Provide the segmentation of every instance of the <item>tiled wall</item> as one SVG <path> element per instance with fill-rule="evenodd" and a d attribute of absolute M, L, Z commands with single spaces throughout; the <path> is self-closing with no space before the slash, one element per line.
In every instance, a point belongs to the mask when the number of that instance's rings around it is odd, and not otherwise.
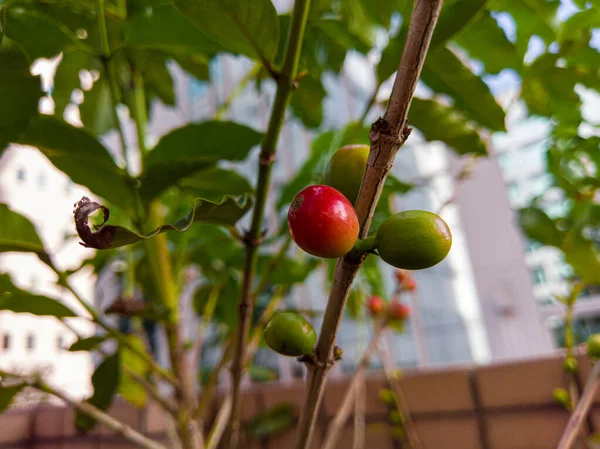
<path fill-rule="evenodd" d="M 424 449 L 550 449 L 556 446 L 568 419 L 568 413 L 553 402 L 552 393 L 554 388 L 565 385 L 561 354 L 549 357 L 480 367 L 463 367 L 405 372 L 400 382 Z M 12 411 L 0 416 L 0 449 L 124 449 L 134 448 L 103 426 L 99 426 L 88 436 L 76 435 L 73 429 L 73 410 L 47 407 L 33 410 Z M 402 447 L 391 437 L 386 406 L 378 399 L 378 391 L 387 384 L 381 376 L 371 376 L 367 384 L 367 448 L 392 449 Z M 261 384 L 247 391 L 244 401 L 243 419 L 247 421 L 259 411 L 273 406 L 280 402 L 291 402 L 298 411 L 303 401 L 303 383 L 288 384 Z M 145 433 L 165 442 L 164 420 L 161 411 L 153 406 L 140 411 L 120 402 L 113 409 L 114 416 Z M 328 383 L 318 424 L 318 430 L 314 448 L 318 448 L 329 421 L 335 415 L 349 385 L 347 380 Z M 276 449 L 292 447 L 294 432 L 290 431 L 260 442 L 253 442 L 247 445 L 247 449 Z M 350 419 L 338 445 L 339 449 L 352 447 L 352 419 Z M 595 407 L 585 427 L 588 432 L 600 429 L 600 409 Z M 591 368 L 587 359 L 580 359 L 580 384 L 584 384 Z M 209 415 L 212 420 L 222 396 L 215 401 Z M 597 400 L 600 404 L 600 392 Z"/>

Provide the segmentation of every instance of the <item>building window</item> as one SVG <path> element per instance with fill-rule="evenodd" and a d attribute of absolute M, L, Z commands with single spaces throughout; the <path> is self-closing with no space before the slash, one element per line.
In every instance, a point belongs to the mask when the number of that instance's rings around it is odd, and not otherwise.
<path fill-rule="evenodd" d="M 60 351 L 65 349 L 65 343 L 64 336 L 62 335 L 58 335 L 57 338 L 56 343 L 57 345 L 57 349 Z"/>
<path fill-rule="evenodd" d="M 25 171 L 23 168 L 19 168 L 16 174 L 17 180 L 19 183 L 23 183 L 25 180 L 26 176 Z"/>
<path fill-rule="evenodd" d="M 46 187 L 46 174 L 43 172 L 41 172 L 38 176 L 38 186 L 41 190 L 42 189 Z"/>
<path fill-rule="evenodd" d="M 546 275 L 544 270 L 543 267 L 535 267 L 532 271 L 533 282 L 535 285 L 539 285 L 546 284 Z"/>
<path fill-rule="evenodd" d="M 26 342 L 26 349 L 29 351 L 33 351 L 35 348 L 35 336 L 31 333 L 27 335 Z"/>
<path fill-rule="evenodd" d="M 9 350 L 11 346 L 11 338 L 10 334 L 4 334 L 2 340 L 2 346 L 4 350 Z"/>

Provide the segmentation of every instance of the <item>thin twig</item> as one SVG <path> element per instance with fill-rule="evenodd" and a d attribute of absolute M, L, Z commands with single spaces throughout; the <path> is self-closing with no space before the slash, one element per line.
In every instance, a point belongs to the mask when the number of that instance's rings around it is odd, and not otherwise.
<path fill-rule="evenodd" d="M 227 97 L 224 101 L 217 109 L 213 117 L 214 120 L 221 120 L 227 112 L 235 99 L 241 94 L 252 79 L 261 71 L 262 65 L 260 64 L 255 64 L 245 75 L 234 88 Z"/>
<path fill-rule="evenodd" d="M 461 170 L 459 174 L 455 177 L 453 186 L 452 193 L 442 205 L 438 209 L 437 214 L 441 215 L 445 208 L 455 201 L 458 191 L 459 187 L 469 178 L 472 172 L 472 168 L 476 158 L 474 155 L 470 155 L 467 160 L 467 161 Z"/>
<path fill-rule="evenodd" d="M 225 399 L 219 411 L 213 427 L 208 437 L 206 445 L 206 449 L 215 449 L 217 448 L 225 430 L 226 429 L 231 410 L 231 404 L 232 400 L 229 394 Z"/>
<path fill-rule="evenodd" d="M 359 378 L 355 395 L 354 420 L 354 430 L 353 449 L 364 449 L 366 437 L 365 432 L 366 421 L 365 420 L 366 396 L 365 375 L 364 371 L 359 374 Z"/>
<path fill-rule="evenodd" d="M 217 387 L 219 375 L 223 369 L 231 359 L 233 352 L 233 346 L 234 342 L 231 338 L 227 345 L 223 350 L 220 361 L 212 371 L 208 379 L 197 400 L 197 406 L 194 415 L 194 419 L 199 419 L 204 415 L 214 396 Z"/>
<path fill-rule="evenodd" d="M 240 387 L 243 374 L 243 364 L 247 335 L 249 331 L 254 302 L 252 291 L 255 271 L 258 259 L 258 248 L 262 234 L 263 223 L 270 184 L 271 172 L 275 156 L 278 140 L 285 118 L 285 113 L 290 102 L 300 58 L 302 44 L 310 7 L 310 0 L 295 0 L 287 40 L 283 66 L 277 78 L 277 89 L 267 130 L 262 145 L 258 166 L 258 178 L 256 192 L 256 202 L 253 213 L 250 229 L 244 239 L 246 250 L 241 293 L 239 303 L 239 320 L 236 344 L 231 370 L 232 374 L 232 410 L 229 425 L 230 436 L 227 448 L 236 449 L 239 441 L 241 402 Z"/>
<path fill-rule="evenodd" d="M 122 370 L 141 386 L 157 403 L 161 405 L 163 409 L 175 417 L 177 414 L 177 410 L 174 404 L 169 400 L 161 395 L 156 386 L 144 379 L 144 378 L 133 372 L 125 365 Z M 79 339 L 85 338 L 69 323 L 64 319 L 60 322 Z M 96 349 L 104 356 L 109 356 L 100 346 Z"/>
<path fill-rule="evenodd" d="M 258 349 L 264 327 L 283 299 L 283 291 L 278 291 L 269 303 L 268 307 L 266 308 L 261 317 L 258 324 L 253 331 L 250 337 L 246 353 L 246 358 L 244 362 L 244 366 L 249 365 L 252 361 L 256 352 Z M 229 410 L 231 406 L 231 401 L 232 395 L 230 391 L 229 393 L 223 402 L 218 413 L 219 417 L 226 413 L 226 420 L 229 416 Z M 219 444 L 222 433 L 216 433 L 214 429 L 220 425 L 218 420 L 213 425 L 213 427 L 210 433 L 215 435 L 214 438 L 208 438 L 216 447 Z M 212 395 L 207 395 L 204 403 L 201 402 L 205 409 L 208 401 L 212 400 Z M 211 393 L 214 394 L 214 388 Z M 224 358 L 220 360 L 223 362 Z"/>
<path fill-rule="evenodd" d="M 66 288 L 83 308 L 89 313 L 94 323 L 101 327 L 111 337 L 118 341 L 119 344 L 128 349 L 148 365 L 149 369 L 167 381 L 172 385 L 177 385 L 178 382 L 171 372 L 158 364 L 148 353 L 142 351 L 136 346 L 131 344 L 125 335 L 114 329 L 103 320 L 94 308 L 87 303 L 68 282 L 65 273 L 61 272 L 49 257 L 46 262 L 51 269 L 56 273 L 59 279 L 58 283 Z"/>
<path fill-rule="evenodd" d="M 291 235 L 288 234 L 277 254 L 271 259 L 258 284 L 254 292 L 254 296 L 255 298 L 263 292 L 270 280 L 271 276 L 276 269 L 283 260 L 291 244 L 292 240 Z"/>
<path fill-rule="evenodd" d="M 376 103 L 377 97 L 378 94 L 381 86 L 382 85 L 378 82 L 372 95 L 368 101 L 359 120 L 359 123 L 363 123 L 366 119 L 370 110 L 371 110 L 372 106 Z"/>
<path fill-rule="evenodd" d="M 386 354 L 380 349 L 380 360 L 381 360 L 386 378 L 394 393 L 394 399 L 396 403 L 396 406 L 402 417 L 402 424 L 407 437 L 410 449 L 423 449 L 423 445 L 417 432 L 411 417 L 409 407 L 403 390 L 399 382 L 393 378 L 392 371 L 393 371 L 388 354 Z"/>
<path fill-rule="evenodd" d="M 209 294 L 203 312 L 203 316 L 201 322 L 198 327 L 197 335 L 194 347 L 190 358 L 191 362 L 190 370 L 193 372 L 197 372 L 199 370 L 202 351 L 206 332 L 212 319 L 220 293 L 224 285 L 223 283 L 219 283 L 214 285 Z"/>
<path fill-rule="evenodd" d="M 352 411 L 352 407 L 355 402 L 361 381 L 362 377 L 371 357 L 376 350 L 385 327 L 383 324 L 377 327 L 369 345 L 365 351 L 357 366 L 349 386 L 344 395 L 344 399 L 337 412 L 334 418 L 328 427 L 328 431 L 325 437 L 322 449 L 332 449 L 336 448 L 341 431 L 344 427 L 349 416 Z"/>
<path fill-rule="evenodd" d="M 391 169 L 396 152 L 409 136 L 411 130 L 406 126 L 409 107 L 421 72 L 437 20 L 444 0 L 417 0 L 413 12 L 406 42 L 385 115 L 373 124 L 370 134 L 371 147 L 366 170 L 355 207 L 361 228 L 360 238 L 367 238 L 373 214 L 387 175 Z M 333 281 L 321 330 L 315 350 L 316 363 L 308 365 L 308 382 L 303 410 L 298 424 L 296 449 L 307 449 L 310 444 L 327 374 L 333 362 L 333 354 L 335 339 L 349 292 L 353 281 L 366 256 L 364 252 L 351 251 L 337 262 Z"/>
<path fill-rule="evenodd" d="M 194 418 L 198 419 L 204 414 L 214 395 L 217 385 L 219 375 L 221 371 L 230 360 L 233 353 L 233 347 L 234 341 L 230 339 L 222 354 L 220 361 L 211 373 L 205 387 L 200 394 L 198 400 L 198 405 L 194 414 Z M 244 366 L 251 362 L 259 345 L 264 327 L 271 317 L 283 299 L 284 294 L 284 290 L 278 289 L 273 296 L 267 307 L 263 312 L 257 325 L 252 332 L 248 341 Z"/>
<path fill-rule="evenodd" d="M 38 378 L 29 378 L 0 370 L 0 376 L 22 380 L 25 384 L 40 391 L 54 396 L 62 400 L 77 410 L 93 418 L 124 437 L 124 438 L 140 447 L 148 449 L 167 449 L 166 447 L 146 437 L 142 434 L 130 427 L 122 423 L 105 412 L 86 402 L 80 402 L 72 399 L 60 391 L 50 386 Z"/>
<path fill-rule="evenodd" d="M 574 410 L 566 427 L 557 449 L 571 449 L 571 448 L 579 433 L 580 429 L 586 418 L 589 412 L 599 385 L 600 377 L 600 361 L 597 361 L 592 370 L 586 383 L 584 390 L 575 410 Z"/>
<path fill-rule="evenodd" d="M 96 6 L 97 26 L 100 37 L 102 63 L 114 106 L 118 105 L 119 100 L 119 89 L 116 75 L 112 69 L 111 55 L 111 51 L 109 43 L 106 22 L 106 8 L 103 0 L 96 0 Z M 111 108 L 111 109 L 120 140 L 123 160 L 125 165 L 125 169 L 128 173 L 128 164 L 127 145 L 125 135 L 116 107 Z"/>

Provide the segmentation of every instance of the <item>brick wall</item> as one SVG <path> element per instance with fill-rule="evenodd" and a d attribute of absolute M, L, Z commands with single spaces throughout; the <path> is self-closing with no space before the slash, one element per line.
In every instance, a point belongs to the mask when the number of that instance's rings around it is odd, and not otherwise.
<path fill-rule="evenodd" d="M 553 402 L 552 393 L 554 388 L 565 385 L 561 354 L 549 357 L 480 367 L 461 367 L 407 371 L 400 381 L 417 431 L 425 449 L 548 449 L 556 446 L 568 419 L 568 413 Z M 73 428 L 74 413 L 71 409 L 47 406 L 31 410 L 14 410 L 0 416 L 0 449 L 128 449 L 133 448 L 101 424 L 87 436 L 76 435 Z M 387 384 L 381 376 L 373 375 L 367 381 L 367 448 L 390 449 L 402 447 L 392 438 L 387 420 L 387 407 L 378 399 L 378 391 Z M 244 398 L 243 419 L 247 421 L 260 411 L 271 407 L 280 402 L 291 402 L 298 411 L 303 399 L 303 383 L 291 384 L 259 384 L 248 390 Z M 163 413 L 154 405 L 140 411 L 125 403 L 119 402 L 112 410 L 113 415 L 146 434 L 166 442 Z M 349 379 L 328 383 L 318 424 L 317 437 L 314 447 L 317 448 L 330 420 L 335 414 L 344 396 Z M 246 449 L 278 449 L 291 447 L 295 433 L 291 430 L 282 434 L 249 444 Z M 600 409 L 596 405 L 586 425 L 588 431 L 600 430 Z M 350 419 L 340 441 L 339 449 L 352 447 L 352 419 Z M 584 384 L 590 369 L 588 359 L 581 359 L 580 384 Z M 212 419 L 222 396 L 215 401 L 209 415 Z"/>

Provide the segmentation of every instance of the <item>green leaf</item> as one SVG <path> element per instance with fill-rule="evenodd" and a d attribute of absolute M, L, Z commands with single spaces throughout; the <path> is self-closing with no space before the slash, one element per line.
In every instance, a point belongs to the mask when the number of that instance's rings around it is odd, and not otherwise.
<path fill-rule="evenodd" d="M 0 311 L 10 311 L 14 313 L 27 313 L 39 316 L 53 316 L 59 319 L 78 316 L 73 311 L 58 301 L 44 296 L 36 295 L 30 293 L 19 289 L 13 284 L 9 275 L 0 273 Z"/>
<path fill-rule="evenodd" d="M 274 285 L 291 285 L 304 282 L 307 278 L 320 264 L 321 260 L 313 258 L 294 259 L 290 258 L 283 258 L 277 265 L 275 269 L 272 273 L 269 278 L 270 283 Z M 259 257 L 258 272 L 261 273 L 266 270 L 269 265 L 273 260 L 273 254 L 265 255 L 264 254 Z"/>
<path fill-rule="evenodd" d="M 378 262 L 379 259 L 377 257 L 369 256 L 365 261 L 362 267 L 361 272 L 368 285 L 369 285 L 371 290 L 371 294 L 380 296 L 385 298 L 385 287 L 383 279 Z"/>
<path fill-rule="evenodd" d="M 350 32 L 355 35 L 360 37 L 370 48 L 375 43 L 376 33 L 377 33 L 376 24 L 367 12 L 367 6 L 360 0 L 347 0 L 339 3 L 339 11 L 344 22 Z"/>
<path fill-rule="evenodd" d="M 95 335 L 93 336 L 84 338 L 80 338 L 71 345 L 67 350 L 71 352 L 84 351 L 88 351 L 95 350 L 99 346 L 106 340 L 106 336 Z"/>
<path fill-rule="evenodd" d="M 136 354 L 126 347 L 121 351 L 121 364 L 124 369 L 121 374 L 121 380 L 119 386 L 119 394 L 127 401 L 139 408 L 143 408 L 147 402 L 147 395 L 146 391 L 138 382 L 134 380 L 133 375 L 143 378 L 147 377 L 147 364 Z M 145 344 L 137 336 L 128 336 L 129 343 L 140 352 L 146 353 Z"/>
<path fill-rule="evenodd" d="M 309 22 L 312 28 L 320 30 L 328 37 L 330 41 L 334 42 L 340 46 L 347 50 L 352 49 L 364 54 L 368 53 L 371 47 L 368 42 L 363 41 L 360 37 L 353 34 L 349 31 L 347 25 L 343 22 L 339 20 L 329 19 L 322 19 Z"/>
<path fill-rule="evenodd" d="M 125 46 L 132 48 L 140 48 L 160 50 L 173 54 L 182 54 L 206 60 L 221 50 L 217 40 L 212 40 L 193 24 L 171 4 L 154 5 L 149 12 L 136 15 L 132 20 L 128 21 L 125 27 Z"/>
<path fill-rule="evenodd" d="M 591 8 L 584 11 L 578 12 L 569 17 L 562 25 L 559 31 L 558 41 L 563 42 L 569 40 L 589 39 L 591 30 L 600 28 L 600 9 Z"/>
<path fill-rule="evenodd" d="M 290 204 L 295 195 L 301 190 L 315 180 L 318 173 L 325 169 L 324 164 L 334 152 L 332 144 L 336 134 L 332 131 L 328 131 L 317 136 L 313 141 L 311 145 L 310 153 L 308 157 L 301 168 L 296 172 L 296 176 L 290 180 L 281 188 L 277 204 L 278 209 Z"/>
<path fill-rule="evenodd" d="M 238 257 L 243 252 L 241 243 L 221 227 L 212 223 L 200 222 L 186 232 L 186 234 L 170 234 L 173 239 L 184 241 L 189 250 L 188 257 L 190 264 L 199 264 L 204 272 L 215 270 L 215 261 L 224 261 L 226 266 L 230 266 L 233 259 Z"/>
<path fill-rule="evenodd" d="M 224 280 L 223 287 L 220 291 L 213 317 L 215 321 L 222 323 L 228 326 L 232 329 L 234 328 L 238 318 L 237 305 L 240 295 L 240 284 L 238 278 L 229 274 L 224 278 L 217 279 L 217 283 Z M 207 282 L 197 290 L 192 302 L 194 309 L 198 316 L 202 316 L 209 296 L 215 285 L 213 282 Z"/>
<path fill-rule="evenodd" d="M 320 81 L 311 77 L 306 77 L 300 81 L 299 87 L 292 96 L 291 105 L 294 114 L 300 118 L 305 126 L 309 128 L 315 128 L 321 125 L 323 117 L 323 101 L 326 95 L 326 91 Z"/>
<path fill-rule="evenodd" d="M 114 204 L 126 209 L 134 206 L 133 193 L 121 170 L 115 163 L 105 147 L 88 132 L 84 129 L 74 127 L 66 122 L 50 116 L 41 116 L 32 121 L 25 132 L 15 143 L 37 147 L 52 163 L 55 167 L 67 174 L 75 183 L 88 187 L 91 191 Z"/>
<path fill-rule="evenodd" d="M 430 46 L 430 52 L 442 46 L 456 34 L 464 28 L 481 9 L 485 1 L 481 0 L 459 0 L 452 2 L 446 2 L 442 9 Z M 409 19 L 412 9 L 412 2 L 408 1 L 404 5 L 402 12 L 403 20 L 402 27 L 396 37 L 391 38 L 389 43 L 382 53 L 381 59 L 377 68 L 377 75 L 380 82 L 384 81 L 392 75 L 397 69 L 404 46 L 409 23 Z M 428 60 L 432 57 L 428 55 Z"/>
<path fill-rule="evenodd" d="M 434 100 L 429 100 L 417 98 L 413 98 L 409 112 L 409 123 L 421 131 L 428 141 L 442 141 L 460 155 L 471 153 L 479 155 L 483 155 L 487 154 L 486 144 L 482 140 L 476 129 L 471 126 L 460 113 L 457 112 L 454 108 L 443 105 Z"/>
<path fill-rule="evenodd" d="M 333 0 L 312 0 L 310 6 L 309 19 L 314 19 L 312 18 L 319 19 L 322 15 L 333 11 Z"/>
<path fill-rule="evenodd" d="M 384 187 L 384 191 L 388 194 L 403 194 L 407 193 L 414 188 L 414 184 L 407 183 L 398 179 L 393 174 L 389 174 L 385 181 Z"/>
<path fill-rule="evenodd" d="M 0 203 L 0 252 L 32 252 L 43 256 L 45 253 L 44 246 L 34 226 L 29 219 L 11 210 L 6 204 Z"/>
<path fill-rule="evenodd" d="M 2 43 L 6 30 L 6 26 L 7 10 L 5 6 L 4 5 L 0 5 L 0 45 L 1 47 Z"/>
<path fill-rule="evenodd" d="M 574 89 L 580 80 L 576 70 L 556 66 L 559 56 L 554 54 L 546 54 L 536 59 L 534 63 L 525 70 L 523 75 L 522 96 L 526 102 L 530 113 L 541 115 L 547 117 L 557 117 L 578 127 L 581 120 L 580 108 L 581 100 Z"/>
<path fill-rule="evenodd" d="M 206 169 L 198 171 L 191 176 L 185 178 L 180 181 L 179 185 L 182 190 L 194 196 L 217 202 L 222 200 L 224 196 L 237 196 L 252 193 L 253 189 L 245 178 L 236 172 L 231 170 L 227 170 L 216 167 L 211 167 Z"/>
<path fill-rule="evenodd" d="M 403 11 L 408 0 L 361 0 L 364 10 L 370 17 L 374 21 L 385 28 L 389 28 L 392 15 L 395 11 Z"/>
<path fill-rule="evenodd" d="M 428 54 L 422 73 L 422 79 L 434 92 L 446 94 L 454 100 L 454 107 L 461 110 L 469 117 L 485 127 L 495 131 L 505 130 L 504 117 L 504 112 L 495 99 L 488 86 L 477 76 L 464 66 L 458 57 L 447 48 L 440 48 Z"/>
<path fill-rule="evenodd" d="M 502 29 L 488 11 L 482 11 L 473 21 L 454 37 L 454 40 L 459 46 L 467 51 L 471 57 L 483 63 L 486 72 L 492 74 L 496 74 L 505 69 L 513 69 L 519 73 L 522 71 L 523 67 L 522 59 L 517 52 L 515 45 L 509 40 Z"/>
<path fill-rule="evenodd" d="M 148 97 L 156 95 L 164 105 L 175 106 L 176 102 L 172 76 L 167 67 L 168 60 L 167 56 L 161 52 L 148 50 L 137 50 L 131 52 L 131 57 L 136 67 L 142 74 Z"/>
<path fill-rule="evenodd" d="M 291 403 L 281 402 L 271 408 L 256 415 L 252 419 L 247 425 L 247 432 L 251 439 L 256 440 L 261 440 L 280 433 L 293 427 L 296 416 L 296 412 L 294 407 Z"/>
<path fill-rule="evenodd" d="M 398 35 L 398 36 L 391 38 L 386 48 L 383 50 L 380 61 L 377 67 L 377 78 L 379 82 L 383 82 L 386 80 L 397 70 L 403 50 L 406 37 L 406 30 L 404 27 Z"/>
<path fill-rule="evenodd" d="M 560 0 L 529 0 L 525 1 L 503 0 L 488 0 L 487 8 L 493 11 L 506 12 L 511 15 L 516 24 L 516 44 L 519 55 L 524 56 L 527 50 L 530 38 L 535 35 L 539 36 L 548 44 L 552 42 L 556 37 L 556 33 L 553 23 Z"/>
<path fill-rule="evenodd" d="M 239 199 L 228 196 L 224 197 L 219 203 L 203 199 L 195 200 L 193 208 L 189 214 L 174 224 L 166 224 L 147 234 L 139 234 L 122 226 L 106 225 L 109 213 L 107 208 L 85 198 L 78 203 L 75 213 L 76 226 L 79 235 L 83 242 L 84 246 L 97 249 L 108 249 L 132 244 L 147 238 L 151 238 L 161 233 L 174 230 L 184 233 L 194 222 L 203 221 L 226 225 L 234 225 L 250 208 L 252 204 L 251 198 L 245 195 Z M 90 228 L 88 222 L 89 215 L 98 209 L 102 209 L 104 213 L 104 221 L 94 233 Z"/>
<path fill-rule="evenodd" d="M 82 69 L 99 68 L 95 63 L 94 57 L 82 51 L 65 51 L 55 73 L 51 95 L 55 105 L 55 115 L 62 119 L 66 106 L 70 104 L 73 91 L 81 88 L 81 82 L 79 74 Z"/>
<path fill-rule="evenodd" d="M 203 61 L 198 58 L 194 58 L 187 55 L 177 55 L 173 58 L 179 65 L 182 69 L 199 80 L 208 81 L 210 77 L 209 76 L 209 67 L 207 61 Z"/>
<path fill-rule="evenodd" d="M 18 384 L 9 386 L 5 386 L 0 383 L 0 413 L 2 413 L 9 408 L 15 396 L 21 392 L 25 388 L 25 384 L 23 383 Z"/>
<path fill-rule="evenodd" d="M 121 368 L 120 353 L 118 352 L 105 358 L 96 369 L 92 376 L 92 383 L 94 390 L 93 396 L 86 401 L 103 411 L 107 411 L 113 401 L 114 397 L 117 393 L 120 381 L 120 374 Z M 76 428 L 81 431 L 85 432 L 89 431 L 97 424 L 95 419 L 81 412 L 77 411 L 75 421 Z"/>
<path fill-rule="evenodd" d="M 555 222 L 546 215 L 546 213 L 539 209 L 534 207 L 529 207 L 519 210 L 519 224 L 528 237 L 545 245 L 561 248 L 563 240 L 563 235 L 557 228 Z"/>
<path fill-rule="evenodd" d="M 10 23 L 5 34 L 22 47 L 32 60 L 40 58 L 51 58 L 57 56 L 61 51 L 72 48 L 87 48 L 84 42 L 78 39 L 77 36 L 66 27 L 53 19 L 32 9 L 21 7 L 9 8 L 7 21 Z"/>
<path fill-rule="evenodd" d="M 596 285 L 600 284 L 600 255 L 596 246 L 592 241 L 588 240 L 581 235 L 580 230 L 573 229 L 567 233 L 563 246 L 566 262 L 572 266 L 575 273 L 585 282 L 591 285 Z"/>
<path fill-rule="evenodd" d="M 92 131 L 97 135 L 102 135 L 115 128 L 116 126 L 115 116 L 113 110 L 113 103 L 110 88 L 106 79 L 102 77 L 94 83 L 90 90 L 84 92 L 83 102 L 79 106 L 81 120 L 86 128 Z"/>
<path fill-rule="evenodd" d="M 251 2 L 240 2 L 236 0 L 204 0 L 199 2 L 195 0 L 174 0 L 175 6 L 181 10 L 183 14 L 195 23 L 204 34 L 230 52 L 243 54 L 255 59 L 272 61 L 276 55 L 279 38 L 279 24 L 277 12 L 270 0 L 255 0 Z"/>
<path fill-rule="evenodd" d="M 142 175 L 142 186 L 140 192 L 143 199 L 149 201 L 170 186 L 175 185 L 183 178 L 201 169 L 210 167 L 220 160 L 240 161 L 246 158 L 251 148 L 258 144 L 262 139 L 262 134 L 250 128 L 233 122 L 217 121 L 209 121 L 197 124 L 192 124 L 176 129 L 162 138 L 147 158 L 145 171 Z"/>
<path fill-rule="evenodd" d="M 26 128 L 30 120 L 38 114 L 38 106 L 39 100 L 42 95 L 40 77 L 31 75 L 29 70 L 30 62 L 22 51 L 7 38 L 4 38 L 0 50 L 0 67 L 2 67 L 2 74 L 0 78 L 0 96 L 2 103 L 0 110 L 0 156 L 8 143 L 16 139 Z"/>
<path fill-rule="evenodd" d="M 345 311 L 348 316 L 353 319 L 357 319 L 364 314 L 365 307 L 367 298 L 364 290 L 359 286 L 353 286 L 349 294 Z"/>
<path fill-rule="evenodd" d="M 483 8 L 487 0 L 458 0 L 444 3 L 443 7 L 432 37 L 431 48 L 436 48 L 442 45 L 453 37 L 457 33 L 465 27 Z"/>
<path fill-rule="evenodd" d="M 322 183 L 325 170 L 331 156 L 336 150 L 347 144 L 369 144 L 369 128 L 357 122 L 351 122 L 342 129 L 336 132 L 332 131 L 328 131 L 318 135 L 313 141 L 311 145 L 310 154 L 301 168 L 297 171 L 296 176 L 287 182 L 285 186 L 281 189 L 277 203 L 277 208 L 279 209 L 289 204 L 297 193 L 305 187 L 313 183 Z"/>

